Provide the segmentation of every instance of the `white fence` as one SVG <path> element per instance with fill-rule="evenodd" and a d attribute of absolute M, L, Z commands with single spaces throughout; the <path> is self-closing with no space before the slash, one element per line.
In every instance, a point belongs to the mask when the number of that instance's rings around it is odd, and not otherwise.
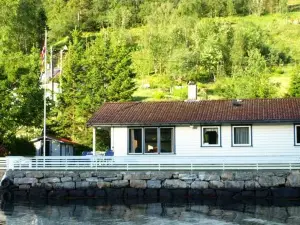
<path fill-rule="evenodd" d="M 287 170 L 300 169 L 300 165 L 299 156 L 274 156 L 270 157 L 242 156 L 220 156 L 216 157 L 178 156 L 165 156 L 161 155 L 153 156 L 139 155 L 141 156 L 126 156 L 122 157 L 118 156 L 113 157 L 103 156 L 53 156 L 43 157 L 39 156 L 35 157 L 5 157 L 6 161 L 5 163 L 1 157 L 0 166 L 4 166 L 6 163 L 6 169 L 19 170 L 127 170 L 187 170 L 191 171 L 196 170 L 251 170 L 274 169 L 285 169 Z"/>

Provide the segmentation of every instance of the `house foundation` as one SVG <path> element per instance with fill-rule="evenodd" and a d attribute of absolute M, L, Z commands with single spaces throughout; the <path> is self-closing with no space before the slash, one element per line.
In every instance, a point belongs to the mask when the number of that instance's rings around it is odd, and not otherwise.
<path fill-rule="evenodd" d="M 223 197 L 236 199 L 255 198 L 272 198 L 291 199 L 300 198 L 300 171 L 296 170 L 292 171 L 285 171 L 281 170 L 275 171 L 195 171 L 191 172 L 165 171 L 150 171 L 146 172 L 134 171 L 58 171 L 12 171 L 10 170 L 6 172 L 5 177 L 2 182 L 2 193 L 6 194 L 7 198 L 78 198 L 84 197 L 89 198 L 136 199 L 140 198 L 149 199 L 169 200 L 179 198 L 190 198 L 194 199 Z"/>

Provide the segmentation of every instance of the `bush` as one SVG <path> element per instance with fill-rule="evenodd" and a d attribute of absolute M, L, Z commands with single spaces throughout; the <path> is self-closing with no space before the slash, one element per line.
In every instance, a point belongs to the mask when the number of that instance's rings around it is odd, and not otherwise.
<path fill-rule="evenodd" d="M 159 100 L 165 98 L 165 93 L 161 91 L 155 91 L 153 94 L 153 98 L 157 100 Z"/>
<path fill-rule="evenodd" d="M 183 99 L 184 100 L 188 98 L 188 91 L 187 87 L 182 87 L 184 88 L 178 89 L 174 88 L 173 91 L 173 96 L 179 98 L 179 99 Z"/>
<path fill-rule="evenodd" d="M 35 156 L 36 152 L 36 150 L 32 142 L 29 141 L 23 138 L 13 138 L 9 141 L 11 142 L 7 144 L 7 148 L 10 153 L 9 155 L 16 156 Z"/>

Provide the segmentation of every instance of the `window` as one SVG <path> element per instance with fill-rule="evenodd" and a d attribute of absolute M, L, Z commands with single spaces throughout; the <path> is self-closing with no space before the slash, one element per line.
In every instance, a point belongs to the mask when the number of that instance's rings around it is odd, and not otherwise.
<path fill-rule="evenodd" d="M 250 146 L 252 145 L 252 141 L 251 126 L 233 126 L 232 129 L 233 135 L 232 133 L 233 143 L 232 141 L 233 146 Z"/>
<path fill-rule="evenodd" d="M 300 145 L 300 125 L 295 125 L 295 145 Z"/>
<path fill-rule="evenodd" d="M 220 141 L 220 126 L 206 126 L 202 127 L 202 146 L 221 146 Z"/>
<path fill-rule="evenodd" d="M 145 153 L 157 153 L 158 151 L 158 142 L 157 128 L 145 128 Z"/>
<path fill-rule="evenodd" d="M 166 127 L 159 128 L 155 127 L 148 127 L 144 128 L 129 128 L 129 149 L 128 154 L 136 154 L 138 153 L 143 154 L 163 154 L 174 153 L 174 128 Z"/>
<path fill-rule="evenodd" d="M 142 129 L 129 129 L 129 153 L 142 153 Z"/>

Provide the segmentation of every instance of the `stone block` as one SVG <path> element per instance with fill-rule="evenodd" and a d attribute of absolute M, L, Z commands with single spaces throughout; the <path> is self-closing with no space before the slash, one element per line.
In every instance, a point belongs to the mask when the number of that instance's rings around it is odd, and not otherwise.
<path fill-rule="evenodd" d="M 106 182 L 110 182 L 118 180 L 120 180 L 116 177 L 107 177 L 109 178 L 104 178 L 105 183 Z"/>
<path fill-rule="evenodd" d="M 13 191 L 14 199 L 23 200 L 27 199 L 28 198 L 28 194 L 27 190 L 15 190 L 17 191 Z"/>
<path fill-rule="evenodd" d="M 165 188 L 173 189 L 175 188 L 177 189 L 180 188 L 178 189 L 183 188 L 187 188 L 187 183 L 181 180 L 177 179 L 167 179 L 163 182 L 162 186 Z"/>
<path fill-rule="evenodd" d="M 263 190 L 256 190 L 255 192 L 255 196 L 258 198 L 264 198 L 269 196 L 270 195 L 270 191 L 267 189 Z"/>
<path fill-rule="evenodd" d="M 178 179 L 186 181 L 187 180 L 194 180 L 198 177 L 197 176 L 196 174 L 179 174 Z"/>
<path fill-rule="evenodd" d="M 244 189 L 244 181 L 227 181 L 223 182 L 225 183 L 225 188 L 230 189 L 230 188 L 237 189 L 242 189 L 240 190 Z"/>
<path fill-rule="evenodd" d="M 153 172 L 148 172 L 145 174 L 150 174 L 150 179 L 153 180 L 160 180 L 171 179 L 173 174 L 172 172 L 166 171 L 162 171 L 156 172 L 158 171 L 151 171 Z"/>
<path fill-rule="evenodd" d="M 98 182 L 98 178 L 96 177 L 90 177 L 85 179 L 87 180 L 85 181 L 90 182 Z"/>
<path fill-rule="evenodd" d="M 90 188 L 86 190 L 86 193 L 87 197 L 95 197 L 95 192 L 97 191 L 93 188 Z"/>
<path fill-rule="evenodd" d="M 26 172 L 26 177 L 31 178 L 38 178 L 39 179 L 44 177 L 44 174 L 40 171 L 29 171 L 31 172 Z"/>
<path fill-rule="evenodd" d="M 64 189 L 70 190 L 71 189 L 75 189 L 75 182 L 70 182 L 72 181 L 68 182 L 63 182 L 62 184 Z"/>
<path fill-rule="evenodd" d="M 252 180 L 248 181 L 245 181 L 245 189 L 248 190 L 254 190 L 259 189 L 261 188 L 260 184 L 256 181 Z"/>
<path fill-rule="evenodd" d="M 49 191 L 50 190 L 52 190 L 53 186 L 51 183 L 44 183 L 44 188 Z"/>
<path fill-rule="evenodd" d="M 119 199 L 120 199 L 124 197 L 124 188 L 110 188 L 106 189 L 107 197 L 110 199 L 114 199 L 112 200 Z"/>
<path fill-rule="evenodd" d="M 64 177 L 69 177 L 74 178 L 75 177 L 79 177 L 79 176 L 78 172 L 70 171 L 66 171 L 63 173 Z"/>
<path fill-rule="evenodd" d="M 134 188 L 125 188 L 124 195 L 125 198 L 133 198 L 137 197 L 138 191 L 138 189 Z"/>
<path fill-rule="evenodd" d="M 98 181 L 97 183 L 97 187 L 100 189 L 107 188 L 111 187 L 111 183 L 109 182 L 102 181 Z"/>
<path fill-rule="evenodd" d="M 141 189 L 145 189 L 147 186 L 146 180 L 130 180 L 130 187 L 135 188 Z"/>
<path fill-rule="evenodd" d="M 8 175 L 9 177 L 14 178 L 21 178 L 25 177 L 25 172 L 21 171 L 12 171 L 10 176 L 10 172 Z"/>
<path fill-rule="evenodd" d="M 273 185 L 273 180 L 271 176 L 260 176 L 258 179 L 258 181 L 261 187 L 272 187 Z"/>
<path fill-rule="evenodd" d="M 209 188 L 215 189 L 219 189 L 224 188 L 224 183 L 220 181 L 216 181 L 212 180 L 214 181 L 209 181 Z"/>
<path fill-rule="evenodd" d="M 86 189 L 90 187 L 89 182 L 85 181 L 81 181 L 83 182 L 76 182 L 75 187 L 76 185 L 76 189 Z"/>
<path fill-rule="evenodd" d="M 220 176 L 221 178 L 221 180 L 225 181 L 229 180 L 230 181 L 234 180 L 234 176 L 235 177 L 233 172 L 225 171 L 223 172 L 222 172 Z"/>
<path fill-rule="evenodd" d="M 227 190 L 216 190 L 216 194 L 218 197 L 227 198 L 231 198 L 234 194 L 234 192 L 231 192 Z"/>
<path fill-rule="evenodd" d="M 48 198 L 52 199 L 50 198 L 56 199 L 60 199 L 64 198 L 68 196 L 68 192 L 65 190 L 53 190 L 48 193 Z"/>
<path fill-rule="evenodd" d="M 31 188 L 29 192 L 29 197 L 30 199 L 34 199 L 47 198 L 47 194 L 48 195 L 46 190 L 45 189 L 37 188 Z"/>
<path fill-rule="evenodd" d="M 61 180 L 61 182 L 68 182 L 72 181 L 72 177 L 70 176 L 65 176 L 67 177 L 62 177 Z"/>
<path fill-rule="evenodd" d="M 284 186 L 285 184 L 285 178 L 284 177 L 274 176 L 272 178 L 272 185 L 273 187 L 280 186 Z"/>
<path fill-rule="evenodd" d="M 291 187 L 300 187 L 300 172 L 298 171 L 292 171 L 287 177 L 286 186 Z"/>
<path fill-rule="evenodd" d="M 161 188 L 161 181 L 159 180 L 147 180 L 147 188 Z"/>
<path fill-rule="evenodd" d="M 117 181 L 112 181 L 111 186 L 112 187 L 117 188 L 121 188 L 128 187 L 129 183 L 128 180 L 115 180 Z"/>
<path fill-rule="evenodd" d="M 246 171 L 248 172 L 244 171 L 239 171 L 235 172 L 235 180 L 240 181 L 252 180 L 257 176 L 256 172 Z"/>
<path fill-rule="evenodd" d="M 63 183 L 54 183 L 52 184 L 53 188 L 54 189 L 63 189 Z"/>
<path fill-rule="evenodd" d="M 201 198 L 202 194 L 202 191 L 199 189 L 191 189 L 189 190 L 188 191 L 188 196 L 193 199 L 197 199 Z"/>
<path fill-rule="evenodd" d="M 207 189 L 208 187 L 208 182 L 204 181 L 195 181 L 191 184 L 191 188 L 194 189 Z"/>
<path fill-rule="evenodd" d="M 124 173 L 124 178 L 122 179 L 127 180 L 147 180 L 151 179 L 151 175 L 150 173 L 142 172 L 129 172 L 125 174 Z"/>
<path fill-rule="evenodd" d="M 30 184 L 34 184 L 38 182 L 39 181 L 35 178 L 14 178 L 14 183 L 15 185 Z"/>
<path fill-rule="evenodd" d="M 249 198 L 251 198 L 255 196 L 255 191 L 242 191 L 241 193 L 242 197 Z"/>
<path fill-rule="evenodd" d="M 40 183 L 57 183 L 61 182 L 60 178 L 56 177 L 50 177 L 46 178 L 40 179 Z"/>
<path fill-rule="evenodd" d="M 220 181 L 220 174 L 217 172 L 206 172 L 202 171 L 198 173 L 198 176 L 199 180 L 204 181 Z"/>
<path fill-rule="evenodd" d="M 79 175 L 81 179 L 85 179 L 91 177 L 92 177 L 92 173 L 90 172 L 80 172 Z"/>
<path fill-rule="evenodd" d="M 105 198 L 107 195 L 105 190 L 103 189 L 99 189 L 95 191 L 95 197 L 100 198 Z"/>

